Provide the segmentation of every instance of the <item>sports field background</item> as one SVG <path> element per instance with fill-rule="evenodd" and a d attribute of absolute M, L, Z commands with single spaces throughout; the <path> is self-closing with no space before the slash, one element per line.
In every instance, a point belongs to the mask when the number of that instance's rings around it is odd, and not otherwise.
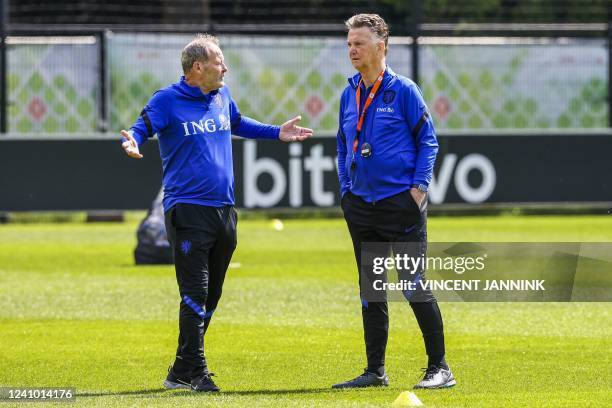
<path fill-rule="evenodd" d="M 0 386 L 76 386 L 78 406 L 235 406 L 246 407 L 273 406 L 389 406 L 401 391 L 410 389 L 419 378 L 425 362 L 423 344 L 411 310 L 406 304 L 392 303 L 390 309 L 391 327 L 387 361 L 391 387 L 353 391 L 331 391 L 330 384 L 357 376 L 365 365 L 357 278 L 349 236 L 342 220 L 286 220 L 283 231 L 276 231 L 270 221 L 239 221 L 239 244 L 224 289 L 224 294 L 206 338 L 207 356 L 216 381 L 223 391 L 220 395 L 201 395 L 183 391 L 165 391 L 160 387 L 176 349 L 178 298 L 173 266 L 134 267 L 132 257 L 137 223 L 105 224 L 65 223 L 0 225 Z M 459 383 L 454 389 L 415 392 L 427 407 L 543 407 L 612 406 L 612 305 L 603 303 L 443 303 L 448 360 Z M 429 224 L 430 241 L 612 241 L 612 216 L 503 216 L 499 217 L 432 217 Z"/>

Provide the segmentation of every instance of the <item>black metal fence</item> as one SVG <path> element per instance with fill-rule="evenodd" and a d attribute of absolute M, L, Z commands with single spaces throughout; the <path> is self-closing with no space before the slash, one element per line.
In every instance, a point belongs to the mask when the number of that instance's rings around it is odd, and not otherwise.
<path fill-rule="evenodd" d="M 283 23 L 304 24 L 337 23 L 356 13 L 377 13 L 385 17 L 395 35 L 410 35 L 405 24 L 409 19 L 427 23 L 586 23 L 606 22 L 612 18 L 612 0 L 427 0 L 230 0 L 123 0 L 107 0 L 103 2 L 95 0 L 5 0 L 9 6 L 12 23 L 57 24 L 185 24 L 215 23 L 228 24 L 274 24 Z"/>
<path fill-rule="evenodd" d="M 25 134 L 38 133 L 69 133 L 79 138 L 92 133 L 116 132 L 118 128 L 127 126 L 154 90 L 179 76 L 178 51 L 194 32 L 207 31 L 222 36 L 224 48 L 233 56 L 235 78 L 240 92 L 245 82 L 243 72 L 253 68 L 253 59 L 243 58 L 253 46 L 270 57 L 260 65 L 258 78 L 246 78 L 269 92 L 270 98 L 258 102 L 261 111 L 249 111 L 248 105 L 245 113 L 262 120 L 275 120 L 273 95 L 288 91 L 295 95 L 295 100 L 285 101 L 299 111 L 322 105 L 323 111 L 305 112 L 306 120 L 324 134 L 334 133 L 333 111 L 344 82 L 343 77 L 352 70 L 343 56 L 345 33 L 341 26 L 305 27 L 274 25 L 264 27 L 244 25 L 149 27 L 139 26 L 133 29 L 118 27 L 74 26 L 37 27 L 7 25 L 0 46 L 0 132 Z M 396 71 L 410 77 L 422 87 L 439 129 L 456 130 L 519 128 L 541 129 L 558 128 L 599 128 L 612 126 L 611 102 L 612 94 L 612 31 L 610 23 L 573 26 L 501 26 L 416 24 L 410 37 L 392 37 L 390 58 Z M 9 50 L 27 66 L 37 53 L 47 52 L 56 55 L 60 49 L 58 37 L 74 49 L 88 49 L 83 55 L 75 51 L 57 63 L 67 64 L 72 57 L 73 65 L 69 73 L 53 77 L 44 71 L 26 79 L 21 66 L 11 69 L 7 63 Z M 117 68 L 117 50 L 131 41 L 134 50 L 142 46 L 140 54 L 157 53 L 157 58 L 176 60 L 177 64 L 163 72 L 153 57 Z M 301 66 L 307 65 L 316 48 L 345 67 L 333 72 L 319 67 L 300 71 L 300 67 L 282 65 L 292 58 L 301 58 Z M 98 71 L 88 79 L 92 89 L 78 99 L 65 84 L 71 78 L 82 74 L 84 69 Z M 302 78 L 313 76 L 323 78 L 319 92 L 311 94 L 291 87 Z M 34 91 L 30 96 L 9 87 L 19 82 L 29 82 Z M 262 80 L 272 70 L 286 77 L 282 84 Z M 126 73 L 142 70 L 146 63 L 152 64 L 129 82 L 123 81 Z M 68 93 L 68 102 L 56 104 L 53 93 Z M 36 83 L 54 81 L 51 91 Z M 46 41 L 57 48 L 48 51 L 40 47 Z M 112 113 L 115 106 L 125 114 L 121 118 Z M 67 103 L 72 114 L 62 119 Z M 42 113 L 48 113 L 49 120 L 42 124 Z M 120 95 L 118 89 L 137 89 Z M 133 57 L 137 52 L 128 50 L 127 56 Z"/>

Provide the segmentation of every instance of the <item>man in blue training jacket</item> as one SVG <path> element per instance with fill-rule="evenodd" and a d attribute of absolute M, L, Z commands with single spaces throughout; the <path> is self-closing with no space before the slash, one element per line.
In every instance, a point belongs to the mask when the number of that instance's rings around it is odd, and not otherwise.
<path fill-rule="evenodd" d="M 438 146 L 432 121 L 420 90 L 414 82 L 393 72 L 386 64 L 389 30 L 384 20 L 376 14 L 358 14 L 347 20 L 349 57 L 353 66 L 359 73 L 351 78 L 341 97 L 337 141 L 339 179 L 341 191 L 341 205 L 353 243 L 358 269 L 362 264 L 362 242 L 383 242 L 390 247 L 403 243 L 414 242 L 421 254 L 426 250 L 426 220 L 427 190 L 431 179 Z M 417 289 L 415 293 L 405 292 L 423 335 L 429 362 L 424 377 L 414 388 L 443 388 L 455 385 L 455 380 L 445 360 L 445 353 L 442 318 L 435 298 L 431 292 Z M 385 353 L 388 336 L 388 308 L 386 300 L 369 302 L 364 297 L 366 280 L 360 272 L 359 280 L 362 297 L 362 314 L 367 360 L 367 367 L 363 374 L 349 381 L 337 384 L 332 388 L 352 388 L 372 386 L 386 386 L 390 383 L 385 370 Z"/>
<path fill-rule="evenodd" d="M 216 36 L 199 35 L 182 50 L 181 60 L 184 76 L 176 83 L 154 93 L 129 132 L 122 129 L 122 146 L 128 156 L 140 159 L 139 146 L 154 134 L 158 135 L 160 152 L 163 168 L 164 208 L 166 228 L 173 250 L 177 281 L 181 298 L 179 318 L 179 334 L 176 358 L 163 384 L 169 389 L 184 388 L 205 392 L 220 391 L 211 378 L 205 359 L 203 341 L 212 316 L 219 301 L 226 272 L 236 245 L 236 212 L 234 208 L 234 185 L 231 135 L 262 139 L 279 139 L 286 142 L 303 141 L 312 135 L 312 130 L 296 126 L 301 117 L 296 117 L 279 126 L 263 124 L 241 115 L 223 80 L 228 70 Z"/>

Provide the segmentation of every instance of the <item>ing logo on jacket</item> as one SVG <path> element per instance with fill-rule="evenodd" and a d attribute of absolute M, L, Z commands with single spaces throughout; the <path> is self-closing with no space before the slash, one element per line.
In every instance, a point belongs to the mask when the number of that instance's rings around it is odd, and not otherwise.
<path fill-rule="evenodd" d="M 218 115 L 218 122 L 211 118 L 204 120 L 184 122 L 181 123 L 183 127 L 184 132 L 184 136 L 189 136 L 197 134 L 201 134 L 212 133 L 219 131 L 225 131 L 230 130 L 231 124 L 229 118 L 222 113 Z"/>

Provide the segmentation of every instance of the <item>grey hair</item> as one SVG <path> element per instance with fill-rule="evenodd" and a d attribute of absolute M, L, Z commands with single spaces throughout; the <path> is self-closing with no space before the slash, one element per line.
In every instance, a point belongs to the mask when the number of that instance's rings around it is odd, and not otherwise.
<path fill-rule="evenodd" d="M 193 40 L 183 48 L 181 55 L 181 62 L 183 71 L 185 74 L 190 71 L 195 61 L 200 61 L 204 62 L 208 61 L 210 54 L 209 45 L 212 44 L 219 45 L 219 41 L 217 37 L 209 34 L 197 34 Z"/>
<path fill-rule="evenodd" d="M 347 30 L 364 27 L 368 28 L 378 39 L 384 41 L 385 47 L 385 55 L 387 52 L 388 46 L 389 30 L 388 26 L 384 19 L 377 14 L 359 14 L 353 16 L 345 22 Z"/>

